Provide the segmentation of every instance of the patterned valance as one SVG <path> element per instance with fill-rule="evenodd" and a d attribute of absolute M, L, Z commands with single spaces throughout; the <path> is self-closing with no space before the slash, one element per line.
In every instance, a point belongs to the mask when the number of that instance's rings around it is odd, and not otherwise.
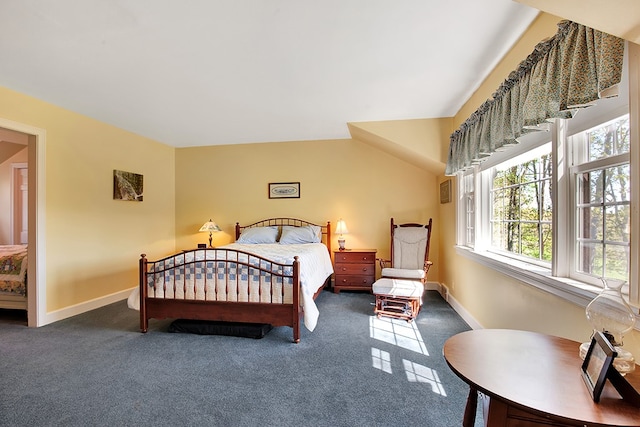
<path fill-rule="evenodd" d="M 617 95 L 617 85 L 621 82 L 624 47 L 624 40 L 619 38 L 570 21 L 561 21 L 558 25 L 559 29 L 555 36 L 538 44 L 535 49 L 501 85 L 488 101 L 484 103 L 451 135 L 449 153 L 445 174 L 452 175 L 474 165 L 504 146 L 517 144 L 520 136 L 530 131 L 546 129 L 545 122 L 555 118 L 571 118 L 577 108 L 589 106 L 598 99 Z"/>

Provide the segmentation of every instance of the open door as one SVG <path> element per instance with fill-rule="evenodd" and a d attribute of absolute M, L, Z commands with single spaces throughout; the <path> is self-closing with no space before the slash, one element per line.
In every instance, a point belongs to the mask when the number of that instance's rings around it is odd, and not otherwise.
<path fill-rule="evenodd" d="M 13 244 L 28 244 L 28 167 L 26 163 L 20 163 L 12 165 L 13 170 L 12 177 L 13 184 L 12 189 L 13 194 L 11 211 L 12 217 Z"/>

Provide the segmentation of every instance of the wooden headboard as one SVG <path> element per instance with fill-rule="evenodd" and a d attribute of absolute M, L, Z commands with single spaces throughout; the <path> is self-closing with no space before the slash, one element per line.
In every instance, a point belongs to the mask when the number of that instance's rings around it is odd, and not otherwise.
<path fill-rule="evenodd" d="M 331 231 L 330 222 L 327 221 L 326 225 L 322 225 L 299 219 L 293 218 L 284 218 L 280 217 L 278 218 L 272 218 L 266 219 L 247 225 L 241 225 L 236 222 L 235 231 L 235 239 L 237 240 L 240 236 L 241 232 L 246 228 L 270 226 L 293 226 L 297 227 L 311 225 L 317 226 L 321 228 L 322 239 L 324 244 L 326 245 L 331 254 Z"/>

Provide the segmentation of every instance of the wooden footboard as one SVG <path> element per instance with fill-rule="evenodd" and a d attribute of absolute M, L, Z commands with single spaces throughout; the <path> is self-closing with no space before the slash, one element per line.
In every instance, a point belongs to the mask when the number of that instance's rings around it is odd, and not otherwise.
<path fill-rule="evenodd" d="M 228 249 L 211 249 L 188 250 L 156 261 L 149 261 L 143 253 L 139 262 L 140 276 L 140 329 L 147 333 L 149 319 L 179 318 L 184 319 L 257 323 L 266 323 L 276 326 L 289 326 L 293 328 L 293 342 L 300 342 L 300 299 L 299 260 L 296 256 L 291 264 L 282 264 L 245 252 Z"/>

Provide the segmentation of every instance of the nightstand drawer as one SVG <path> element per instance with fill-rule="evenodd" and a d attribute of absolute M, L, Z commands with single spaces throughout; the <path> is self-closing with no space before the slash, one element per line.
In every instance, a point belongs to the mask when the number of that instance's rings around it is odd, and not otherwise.
<path fill-rule="evenodd" d="M 335 268 L 335 274 L 368 275 L 375 275 L 375 264 L 351 263 L 353 264 L 343 263 L 336 263 Z"/>
<path fill-rule="evenodd" d="M 337 275 L 335 279 L 335 286 L 342 287 L 361 287 L 370 288 L 375 280 L 374 276 L 343 275 L 342 275 Z"/>
<path fill-rule="evenodd" d="M 343 251 L 335 253 L 335 264 L 348 263 L 375 263 L 375 252 L 364 252 Z"/>

